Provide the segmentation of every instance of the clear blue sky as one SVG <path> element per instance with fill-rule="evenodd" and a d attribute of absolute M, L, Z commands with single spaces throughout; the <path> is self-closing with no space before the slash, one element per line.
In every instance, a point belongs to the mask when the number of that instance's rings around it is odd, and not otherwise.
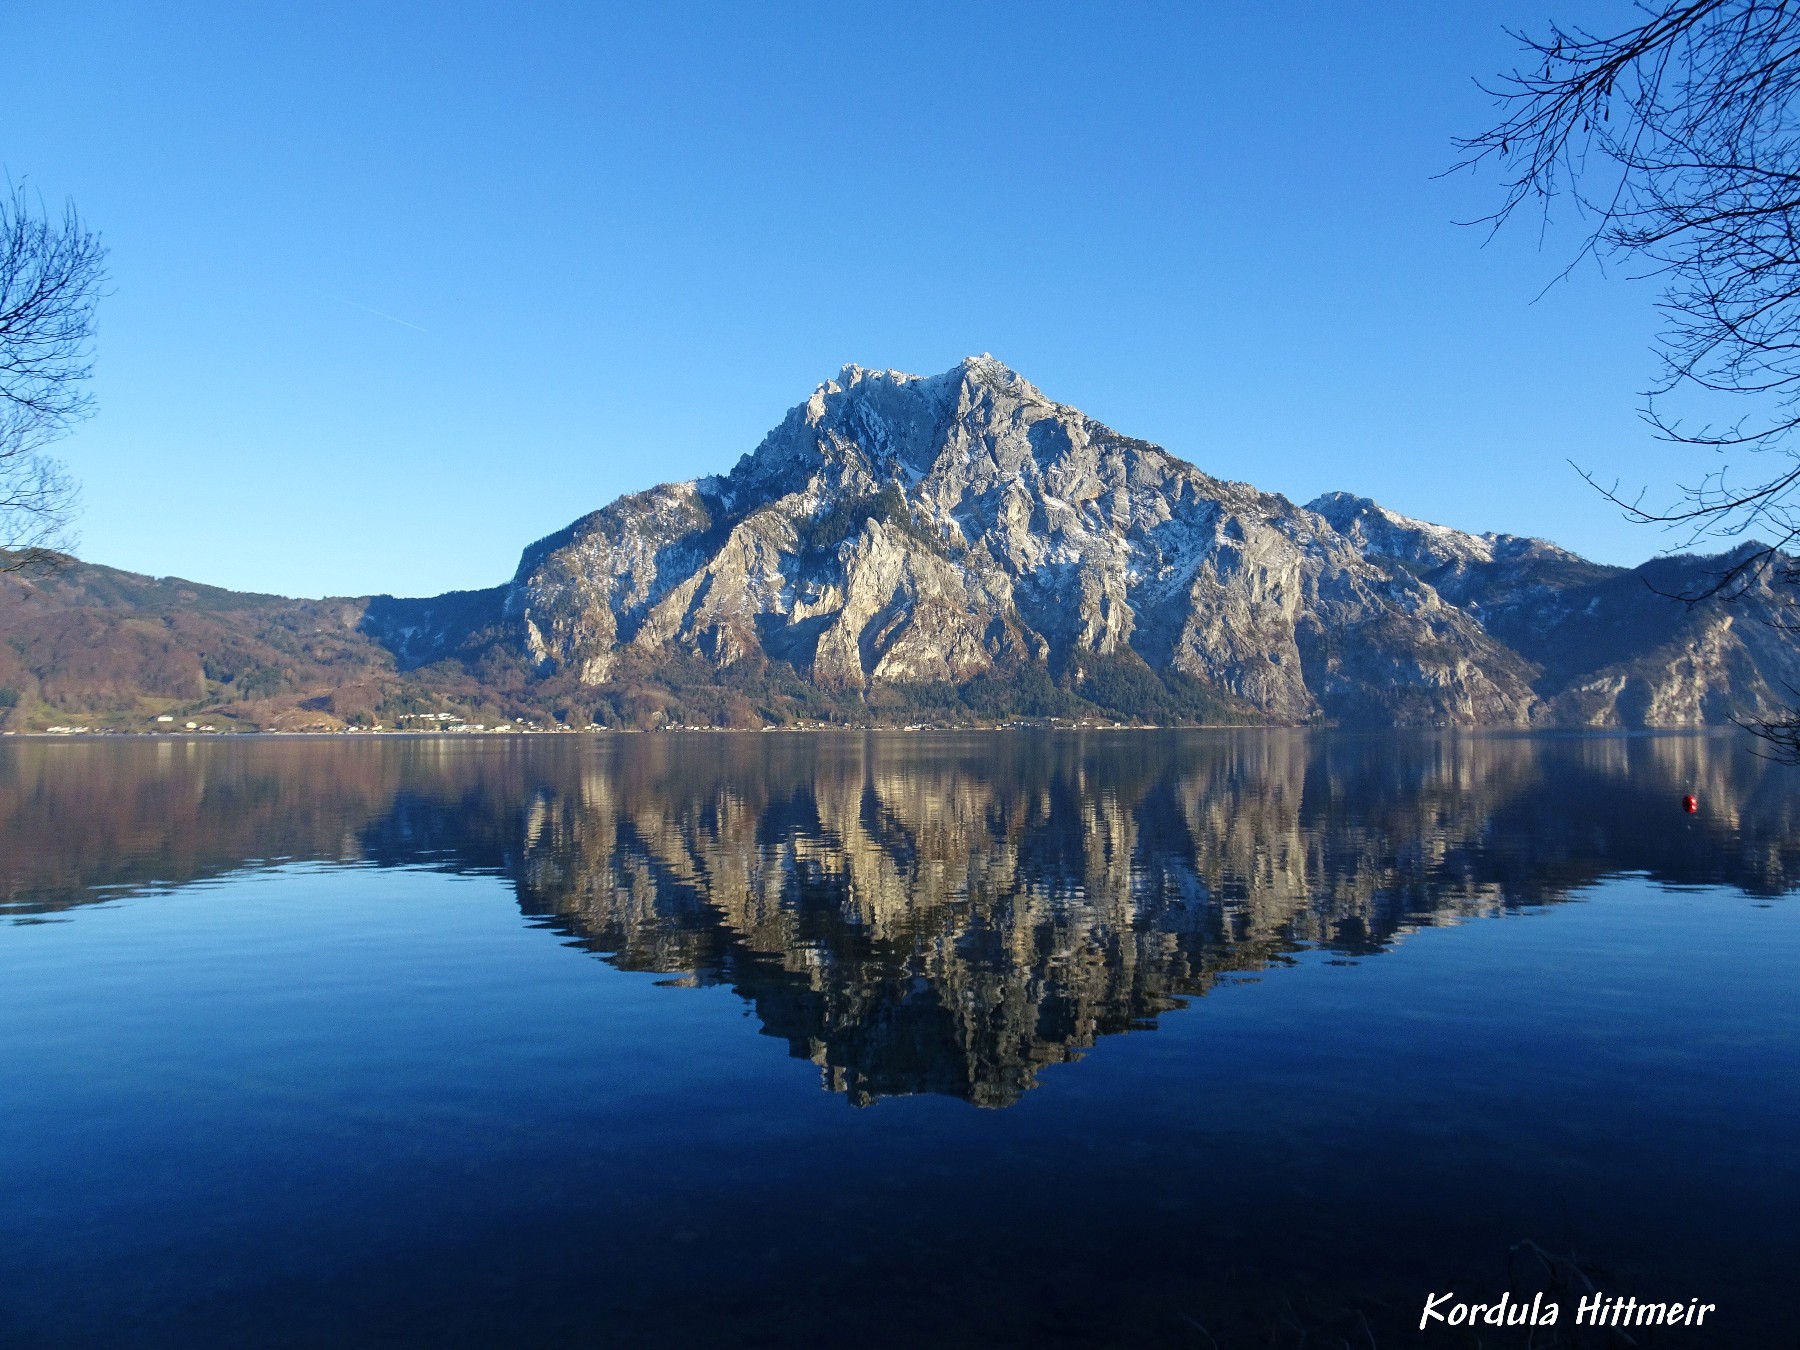
<path fill-rule="evenodd" d="M 1525 227 L 1494 242 L 1454 223 L 1492 205 L 1491 184 L 1433 178 L 1489 113 L 1471 78 L 1511 63 L 1502 24 L 1537 24 L 1547 10 L 1513 3 L 681 5 L 26 3 L 0 0 L 0 166 L 56 203 L 71 197 L 109 243 L 115 291 L 101 312 L 96 417 L 62 447 L 85 489 L 81 556 L 134 570 L 295 594 L 423 593 L 506 580 L 523 545 L 628 490 L 724 469 L 844 362 L 932 372 L 990 350 L 1058 398 L 1202 466 L 1302 500 L 1341 487 L 1444 524 L 1543 535 L 1606 561 L 1640 561 L 1669 541 L 1623 522 L 1576 480 L 1565 459 L 1653 486 L 1693 476 L 1685 453 L 1659 446 L 1634 416 L 1635 393 L 1650 377 L 1651 289 L 1589 274 L 1536 298 L 1567 256 Z M 1630 13 L 1624 3 L 1571 0 L 1556 15 L 1608 24 Z"/>

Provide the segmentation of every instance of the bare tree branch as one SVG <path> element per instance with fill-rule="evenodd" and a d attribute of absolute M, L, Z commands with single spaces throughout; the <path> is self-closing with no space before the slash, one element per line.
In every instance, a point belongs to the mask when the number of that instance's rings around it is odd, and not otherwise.
<path fill-rule="evenodd" d="M 44 565 L 69 546 L 68 526 L 78 501 L 75 483 L 45 449 L 93 410 L 85 384 L 90 375 L 94 312 L 104 281 L 105 249 L 70 206 L 54 220 L 19 187 L 9 185 L 0 196 L 0 572 Z"/>
<path fill-rule="evenodd" d="M 1685 547 L 1719 539 L 1743 541 L 1705 585 L 1676 597 L 1691 604 L 1738 598 L 1765 579 L 1800 584 L 1800 445 L 1792 435 L 1800 425 L 1800 0 L 1646 0 L 1636 6 L 1641 22 L 1610 35 L 1552 24 L 1541 38 L 1515 32 L 1526 59 L 1486 89 L 1503 114 L 1491 129 L 1459 143 L 1461 169 L 1498 168 L 1503 180 L 1501 205 L 1481 222 L 1496 230 L 1533 204 L 1547 227 L 1553 202 L 1567 201 L 1587 228 L 1575 260 L 1619 258 L 1663 282 L 1657 377 L 1644 395 L 1642 414 L 1661 439 L 1716 452 L 1719 464 L 1657 506 L 1582 476 L 1630 520 L 1674 530 Z M 1727 396 L 1740 412 L 1724 425 L 1691 425 L 1673 406 L 1687 397 Z M 1790 719 L 1756 724 L 1753 729 L 1800 762 L 1800 709 Z M 1775 626 L 1800 632 L 1800 619 L 1775 618 Z"/>

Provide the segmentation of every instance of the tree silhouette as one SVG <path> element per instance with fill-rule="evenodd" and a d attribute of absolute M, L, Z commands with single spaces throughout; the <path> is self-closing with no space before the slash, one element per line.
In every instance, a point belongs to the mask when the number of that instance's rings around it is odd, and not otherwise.
<path fill-rule="evenodd" d="M 0 196 L 0 551 L 0 572 L 44 563 L 66 544 L 76 498 L 75 483 L 46 449 L 93 409 L 85 384 L 90 372 L 94 309 L 104 280 L 105 249 L 70 205 L 58 219 L 50 218 L 20 187 L 11 187 Z"/>
<path fill-rule="evenodd" d="M 1643 414 L 1661 438 L 1714 452 L 1701 473 L 1662 503 L 1587 479 L 1634 521 L 1675 529 L 1689 546 L 1711 539 L 1757 541 L 1734 551 L 1706 585 L 1679 597 L 1691 603 L 1733 597 L 1766 579 L 1800 583 L 1792 548 L 1800 533 L 1800 292 L 1800 5 L 1784 0 L 1690 0 L 1637 5 L 1640 23 L 1608 35 L 1552 24 L 1542 37 L 1513 31 L 1527 57 L 1487 89 L 1503 114 L 1491 129 L 1458 143 L 1464 158 L 1454 167 L 1498 166 L 1505 182 L 1501 206 L 1483 222 L 1496 229 L 1530 206 L 1540 207 L 1546 224 L 1557 201 L 1570 203 L 1588 228 L 1577 258 L 1622 260 L 1663 281 L 1657 375 L 1644 397 Z M 1686 395 L 1727 396 L 1731 413 L 1720 422 L 1693 423 L 1676 408 Z M 1800 757 L 1800 709 L 1790 716 L 1755 728 Z"/>

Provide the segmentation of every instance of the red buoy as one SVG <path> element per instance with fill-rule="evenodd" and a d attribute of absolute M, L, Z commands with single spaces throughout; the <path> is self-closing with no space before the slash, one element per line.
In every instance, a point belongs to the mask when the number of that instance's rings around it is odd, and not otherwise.
<path fill-rule="evenodd" d="M 1697 813 L 1698 805 L 1697 797 L 1692 793 L 1684 795 L 1682 799 L 1682 806 L 1684 811 L 1689 814 Z"/>

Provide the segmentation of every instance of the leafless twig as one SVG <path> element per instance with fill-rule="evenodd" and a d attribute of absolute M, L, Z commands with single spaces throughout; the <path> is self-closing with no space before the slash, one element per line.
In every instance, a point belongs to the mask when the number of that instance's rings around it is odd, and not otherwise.
<path fill-rule="evenodd" d="M 104 282 L 105 249 L 70 206 L 55 220 L 21 188 L 9 184 L 0 195 L 0 551 L 0 572 L 44 565 L 69 545 L 68 527 L 78 498 L 74 481 L 45 450 L 93 409 L 86 383 L 90 374 L 94 310 Z"/>

